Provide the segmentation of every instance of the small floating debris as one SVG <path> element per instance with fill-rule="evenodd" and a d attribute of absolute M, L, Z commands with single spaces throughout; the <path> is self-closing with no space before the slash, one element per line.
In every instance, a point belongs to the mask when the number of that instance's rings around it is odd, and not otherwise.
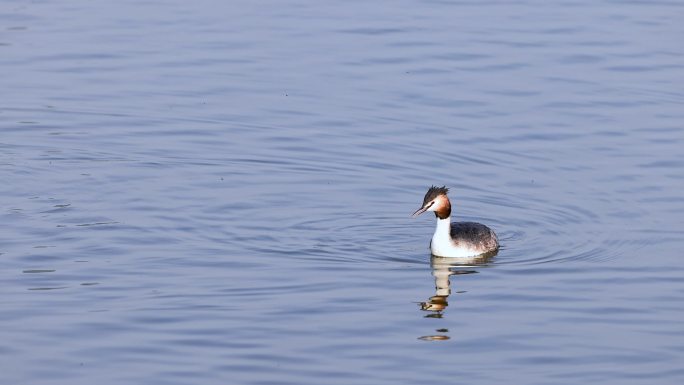
<path fill-rule="evenodd" d="M 440 341 L 449 340 L 450 338 L 449 336 L 443 335 L 432 335 L 428 336 L 423 336 L 418 338 L 419 340 L 430 341 Z"/>

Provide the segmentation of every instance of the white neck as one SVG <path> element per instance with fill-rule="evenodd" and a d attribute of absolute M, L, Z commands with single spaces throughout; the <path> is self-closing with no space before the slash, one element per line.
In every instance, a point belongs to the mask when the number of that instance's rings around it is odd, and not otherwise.
<path fill-rule="evenodd" d="M 439 235 L 444 236 L 450 239 L 451 223 L 451 218 L 450 216 L 446 218 L 441 220 L 438 216 L 437 219 L 437 223 L 435 231 L 435 235 Z"/>
<path fill-rule="evenodd" d="M 448 218 L 442 219 L 437 218 L 437 222 L 434 234 L 432 238 L 431 245 L 431 250 L 434 255 L 445 255 L 449 252 L 446 251 L 453 248 L 450 232 L 451 232 L 451 220 L 450 215 Z"/>

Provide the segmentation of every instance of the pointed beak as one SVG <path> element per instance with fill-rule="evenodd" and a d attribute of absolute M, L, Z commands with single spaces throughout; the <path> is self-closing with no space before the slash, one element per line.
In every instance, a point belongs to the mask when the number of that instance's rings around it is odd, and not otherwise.
<path fill-rule="evenodd" d="M 427 209 L 427 207 L 422 207 L 414 212 L 411 217 L 414 218 L 419 215 L 426 211 Z"/>

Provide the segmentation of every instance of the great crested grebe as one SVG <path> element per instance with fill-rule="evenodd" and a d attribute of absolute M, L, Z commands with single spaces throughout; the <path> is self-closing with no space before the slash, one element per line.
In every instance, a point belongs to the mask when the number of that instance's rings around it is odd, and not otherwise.
<path fill-rule="evenodd" d="M 483 224 L 472 222 L 457 222 L 451 223 L 451 204 L 447 195 L 449 188 L 432 186 L 425 195 L 422 207 L 414 212 L 412 217 L 416 217 L 426 211 L 433 211 L 437 218 L 437 225 L 430 244 L 431 252 L 434 256 L 456 258 L 469 258 L 495 252 L 499 247 L 498 239 L 493 230 Z"/>

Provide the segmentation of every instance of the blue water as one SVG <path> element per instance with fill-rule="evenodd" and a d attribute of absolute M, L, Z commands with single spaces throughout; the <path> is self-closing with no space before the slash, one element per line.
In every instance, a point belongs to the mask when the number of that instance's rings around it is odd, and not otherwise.
<path fill-rule="evenodd" d="M 3 384 L 414 384 L 418 383 L 519 384 L 677 384 L 684 381 L 684 90 L 684 3 L 675 1 L 473 2 L 450 1 L 310 2 L 127 1 L 33 2 L 16 0 L 0 5 L 0 221 L 0 371 Z M 473 267 L 430 258 L 428 244 L 435 223 L 430 215 L 409 219 L 431 184 L 450 186 L 455 219 L 483 222 L 498 232 L 502 247 L 498 255 Z"/>

